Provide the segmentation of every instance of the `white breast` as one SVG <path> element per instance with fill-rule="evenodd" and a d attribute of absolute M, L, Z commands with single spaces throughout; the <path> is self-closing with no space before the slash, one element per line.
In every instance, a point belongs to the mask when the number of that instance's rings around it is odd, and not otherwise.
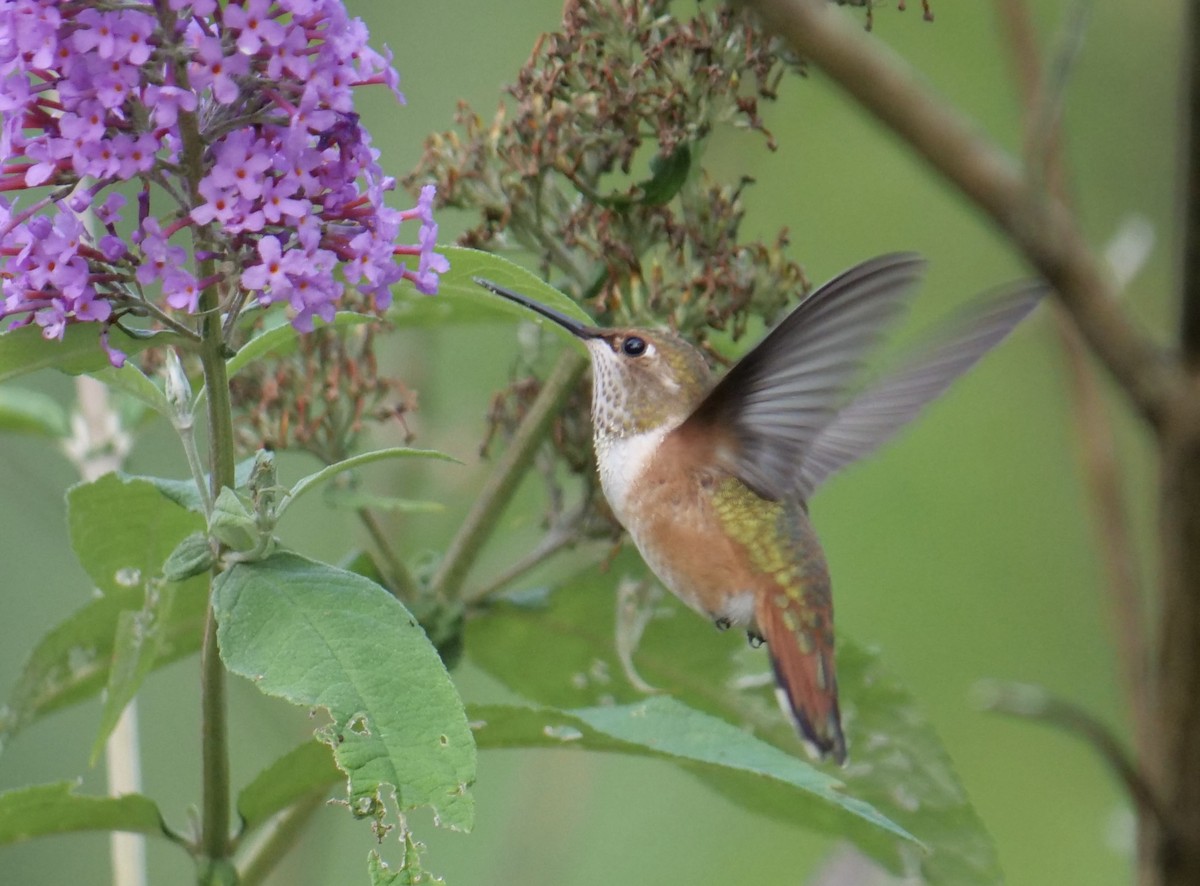
<path fill-rule="evenodd" d="M 628 528 L 627 505 L 629 494 L 634 484 L 641 475 L 669 429 L 661 428 L 655 430 L 619 437 L 606 435 L 597 437 L 595 443 L 599 474 L 602 488 L 610 506 L 620 522 Z"/>

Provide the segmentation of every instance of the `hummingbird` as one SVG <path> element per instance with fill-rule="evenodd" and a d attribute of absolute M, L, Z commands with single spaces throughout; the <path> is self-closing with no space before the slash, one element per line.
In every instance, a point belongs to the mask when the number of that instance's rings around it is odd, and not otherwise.
<path fill-rule="evenodd" d="M 905 310 L 925 265 L 914 253 L 887 254 L 858 264 L 813 291 L 722 377 L 715 379 L 701 351 L 670 330 L 589 326 L 516 292 L 478 277 L 477 284 L 552 321 L 585 344 L 591 357 L 594 443 L 601 486 L 612 510 L 653 572 L 676 597 L 721 628 L 744 627 L 753 646 L 767 645 L 780 704 L 812 755 L 844 763 L 848 752 L 838 702 L 830 576 L 826 560 L 809 516 L 808 499 L 825 480 L 847 465 L 875 451 L 1015 327 L 1034 308 L 1046 290 L 1042 283 L 1023 284 L 975 300 L 936 330 L 929 343 L 878 380 L 864 385 L 861 378 L 869 355 Z"/>

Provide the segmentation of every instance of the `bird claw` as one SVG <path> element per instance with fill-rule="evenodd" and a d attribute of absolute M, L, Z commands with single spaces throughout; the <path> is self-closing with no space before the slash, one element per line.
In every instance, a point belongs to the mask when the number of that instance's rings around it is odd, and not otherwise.
<path fill-rule="evenodd" d="M 747 639 L 751 648 L 759 648 L 764 644 L 765 640 L 763 636 L 756 631 L 747 631 Z"/>

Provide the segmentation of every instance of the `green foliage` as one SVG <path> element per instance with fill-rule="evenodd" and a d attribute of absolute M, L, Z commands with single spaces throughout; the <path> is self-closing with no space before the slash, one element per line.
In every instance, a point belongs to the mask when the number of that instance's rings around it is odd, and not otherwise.
<path fill-rule="evenodd" d="M 68 517 L 72 546 L 81 564 L 97 588 L 106 595 L 124 587 L 147 587 L 148 583 L 160 576 L 162 565 L 183 538 L 204 528 L 203 520 L 166 498 L 151 481 L 109 473 L 93 482 L 77 484 L 68 491 Z"/>
<path fill-rule="evenodd" d="M 124 392 L 169 420 L 173 419 L 173 410 L 163 390 L 150 379 L 131 361 L 118 368 L 108 367 L 92 375 L 110 387 Z"/>
<path fill-rule="evenodd" d="M 248 364 L 268 356 L 279 356 L 294 352 L 301 334 L 281 315 L 274 316 L 275 323 L 253 337 L 244 345 L 226 363 L 227 376 L 232 377 Z M 336 312 L 332 323 L 327 324 L 318 320 L 317 327 L 330 326 L 341 329 L 374 322 L 375 318 L 369 315 L 346 311 Z"/>
<path fill-rule="evenodd" d="M 237 809 L 245 832 L 252 832 L 274 815 L 315 792 L 326 790 L 343 777 L 336 765 L 329 745 L 315 740 L 309 740 L 297 746 L 273 762 L 240 791 L 237 798 Z"/>
<path fill-rule="evenodd" d="M 61 341 L 44 339 L 38 326 L 26 326 L 0 334 L 0 382 L 43 369 L 57 369 L 74 374 L 96 372 L 110 366 L 107 356 L 100 343 L 100 326 L 94 322 L 68 325 Z M 163 332 L 140 334 L 136 337 L 124 335 L 114 328 L 111 332 L 111 344 L 128 354 L 135 354 L 152 345 L 166 345 L 180 342 L 180 337 L 173 333 Z"/>
<path fill-rule="evenodd" d="M 754 798 L 762 788 L 771 793 L 789 793 L 788 801 L 802 811 L 822 802 L 836 808 L 834 816 L 844 828 L 852 816 L 910 842 L 916 838 L 868 804 L 841 792 L 842 783 L 833 776 L 723 720 L 698 711 L 669 696 L 651 696 L 637 703 L 565 710 L 504 705 L 473 706 L 469 711 L 476 726 L 476 739 L 481 749 L 525 747 L 577 748 L 654 757 L 667 760 L 703 777 L 712 774 L 737 794 Z M 829 818 L 824 809 L 811 813 L 814 819 Z"/>
<path fill-rule="evenodd" d="M 694 740 L 728 748 L 734 757 L 716 761 L 695 752 L 684 753 L 681 724 L 628 717 L 632 710 L 658 711 L 661 700 L 649 702 L 624 671 L 614 638 L 614 589 L 622 575 L 644 576 L 644 567 L 632 557 L 621 557 L 608 574 L 588 569 L 548 596 L 534 595 L 496 606 L 487 619 L 476 619 L 468 627 L 467 647 L 470 658 L 526 698 L 560 710 L 540 714 L 551 731 L 544 745 L 584 739 L 596 732 L 640 747 L 636 752 L 669 755 L 737 803 L 774 818 L 847 838 L 897 873 L 917 865 L 930 884 L 995 884 L 1001 880 L 992 844 L 957 779 L 936 736 L 912 698 L 882 668 L 875 658 L 845 639 L 839 640 L 839 684 L 850 741 L 850 763 L 846 769 L 815 769 L 795 759 L 801 744 L 778 708 L 766 678 L 769 667 L 763 653 L 748 649 L 742 640 L 715 634 L 709 625 L 671 602 L 656 608 L 633 660 L 639 678 L 672 695 L 688 718 L 713 715 L 697 721 Z M 489 738 L 486 726 L 479 734 L 481 748 L 503 743 L 509 733 L 532 737 L 538 714 L 510 710 L 494 722 L 503 728 Z M 792 788 L 789 793 L 767 779 L 750 779 L 729 769 L 764 771 L 748 760 L 776 760 L 772 775 Z M 894 839 L 894 834 L 911 834 L 925 849 Z M 605 716 L 603 704 L 614 702 L 626 713 Z M 746 738 L 738 753 L 735 733 Z M 750 727 L 749 735 L 729 724 Z"/>
<path fill-rule="evenodd" d="M 400 868 L 394 871 L 383 861 L 377 852 L 373 851 L 369 854 L 368 869 L 372 886 L 437 886 L 446 882 L 441 878 L 431 875 L 422 868 L 420 856 L 421 845 L 416 842 L 408 830 L 401 836 L 404 847 L 404 857 Z"/>
<path fill-rule="evenodd" d="M 144 605 L 145 595 L 141 587 L 122 588 L 91 601 L 61 622 L 40 639 L 27 660 L 0 716 L 0 748 L 19 731 L 47 714 L 95 696 L 109 683 L 119 622 L 125 613 L 138 610 Z M 160 614 L 157 626 L 158 642 L 157 665 L 161 666 L 195 652 L 200 646 L 206 600 L 204 593 L 186 593 L 178 596 L 164 619 Z"/>
<path fill-rule="evenodd" d="M 147 797 L 132 793 L 118 798 L 82 796 L 74 793 L 76 783 L 59 782 L 18 789 L 0 793 L 0 846 L 39 836 L 96 830 L 111 830 L 135 832 L 151 835 L 164 833 L 161 816 L 155 803 Z"/>
<path fill-rule="evenodd" d="M 68 431 L 66 412 L 59 403 L 49 396 L 36 391 L 9 385 L 0 386 L 0 432 L 14 432 L 38 434 L 51 437 L 65 437 Z"/>
<path fill-rule="evenodd" d="M 392 785 L 401 813 L 424 805 L 433 808 L 438 823 L 458 830 L 471 828 L 474 801 L 468 790 L 475 777 L 475 749 L 462 705 L 438 654 L 409 612 L 380 586 L 360 576 L 288 553 L 279 553 L 263 561 L 236 564 L 219 577 L 213 590 L 221 655 L 230 670 L 253 681 L 261 691 L 298 704 L 326 708 L 333 721 L 320 732 L 320 738 L 332 746 L 338 767 L 349 776 L 349 799 L 354 813 L 382 818 L 383 786 Z"/>
<path fill-rule="evenodd" d="M 115 727 L 124 709 L 137 693 L 147 676 L 164 660 L 172 645 L 172 611 L 181 592 L 177 585 L 165 584 L 148 587 L 144 606 L 139 610 L 123 610 L 118 616 L 100 724 L 92 747 L 91 764 L 95 765 L 103 751 L 105 743 Z M 193 593 L 193 589 L 184 589 L 183 594 L 203 599 L 202 595 Z"/>
<path fill-rule="evenodd" d="M 474 281 L 479 277 L 523 293 L 545 305 L 583 322 L 591 322 L 591 318 L 575 303 L 535 274 L 500 256 L 464 247 L 441 247 L 440 251 L 450 260 L 450 270 L 442 275 L 437 299 L 416 295 L 400 295 L 387 316 L 399 326 L 420 326 L 493 320 L 505 314 L 525 320 L 532 319 L 528 311 L 491 293 Z"/>
<path fill-rule="evenodd" d="M 310 490 L 340 474 L 374 462 L 393 459 L 422 458 L 455 462 L 459 460 L 441 452 L 403 447 L 393 447 L 385 449 L 370 451 L 327 466 L 297 481 L 279 504 L 276 512 L 279 517 L 297 499 Z"/>

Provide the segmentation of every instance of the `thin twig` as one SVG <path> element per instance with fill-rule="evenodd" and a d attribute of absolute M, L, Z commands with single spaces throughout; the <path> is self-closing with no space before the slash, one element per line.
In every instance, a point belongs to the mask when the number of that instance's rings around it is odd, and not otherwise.
<path fill-rule="evenodd" d="M 558 359 L 509 445 L 500 458 L 447 550 L 431 584 L 437 597 L 444 600 L 454 600 L 460 596 L 463 581 L 476 560 L 495 520 L 510 500 L 559 409 L 582 375 L 587 365 L 587 357 L 574 348 L 567 348 Z"/>
<path fill-rule="evenodd" d="M 487 583 L 462 595 L 466 603 L 476 603 L 496 593 L 541 564 L 561 550 L 576 544 L 579 540 L 578 532 L 580 523 L 578 511 L 570 517 L 556 523 L 532 549 Z"/>
<path fill-rule="evenodd" d="M 1073 734 L 1095 750 L 1125 788 L 1141 814 L 1151 816 L 1165 833 L 1170 833 L 1170 824 L 1159 798 L 1154 791 L 1144 773 L 1139 770 L 1113 734 L 1103 723 L 1080 706 L 1055 696 L 1040 687 L 1023 684 L 987 681 L 976 686 L 975 692 L 982 709 L 1025 719 L 1042 722 Z"/>
<path fill-rule="evenodd" d="M 416 599 L 418 593 L 416 580 L 404 563 L 396 554 L 387 535 L 373 512 L 368 507 L 356 508 L 356 513 L 375 543 L 376 548 L 383 562 L 388 589 L 403 602 L 410 603 Z"/>

